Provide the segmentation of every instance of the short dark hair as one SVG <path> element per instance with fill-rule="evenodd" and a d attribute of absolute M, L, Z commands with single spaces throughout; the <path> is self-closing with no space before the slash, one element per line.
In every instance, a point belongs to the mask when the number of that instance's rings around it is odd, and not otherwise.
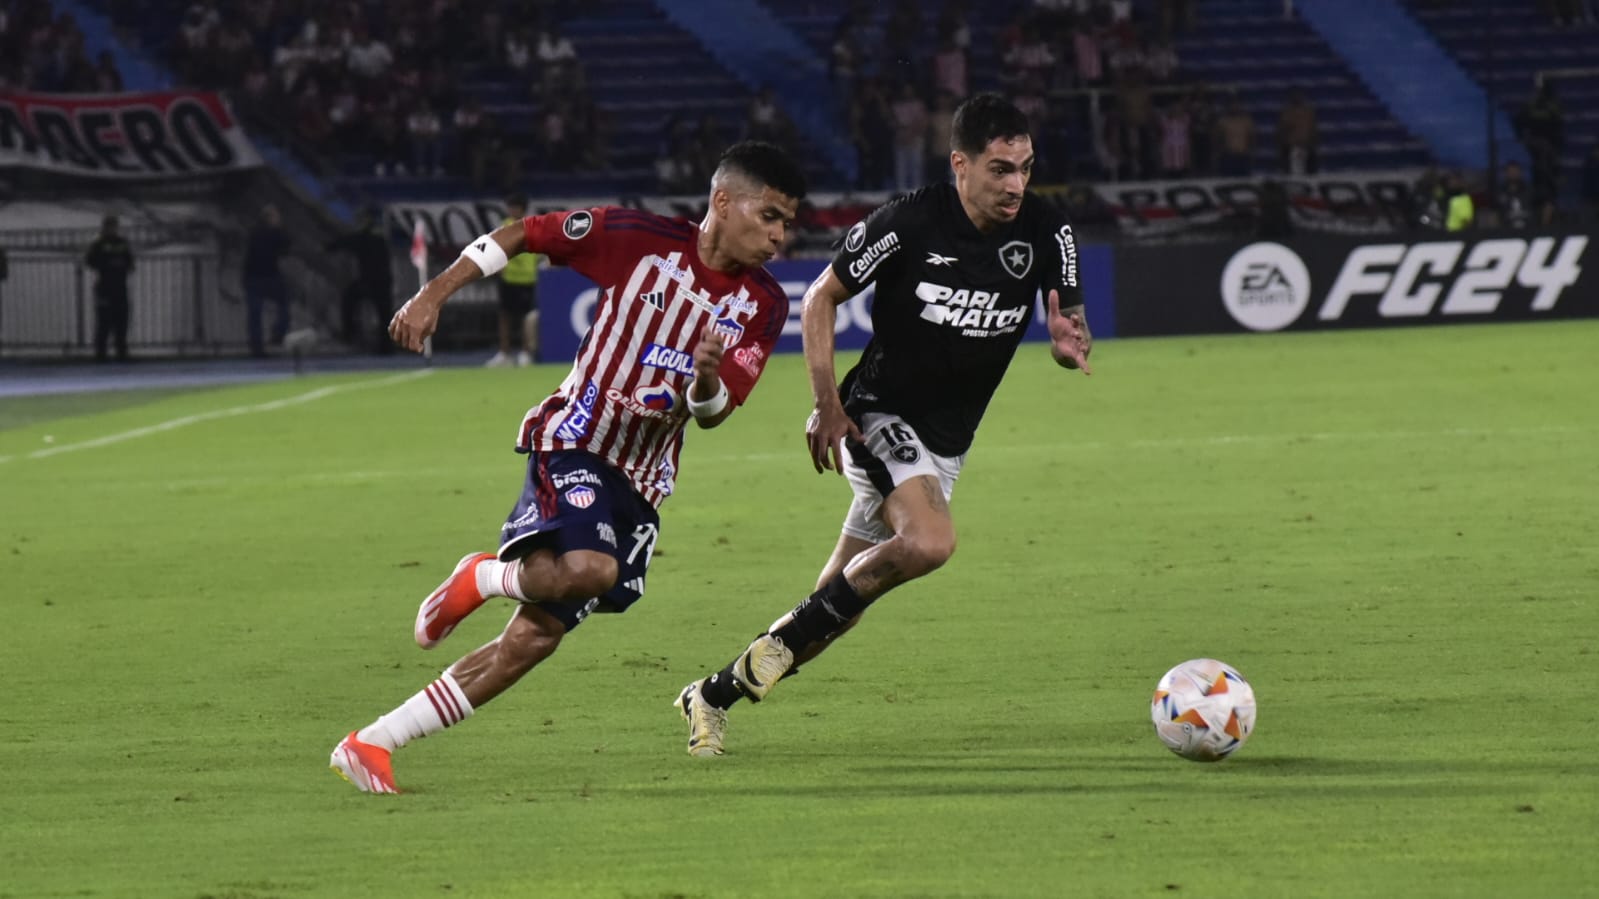
<path fill-rule="evenodd" d="M 514 193 L 509 195 L 505 198 L 504 203 L 507 207 L 514 206 L 520 206 L 526 208 L 528 204 L 527 198 L 524 194 L 518 193 Z"/>
<path fill-rule="evenodd" d="M 728 172 L 742 174 L 797 200 L 806 196 L 806 181 L 803 172 L 791 155 L 781 148 L 768 142 L 747 140 L 732 144 L 719 158 L 717 174 Z"/>
<path fill-rule="evenodd" d="M 953 115 L 951 134 L 951 146 L 954 151 L 973 157 L 980 155 L 990 142 L 996 139 L 1009 139 L 1030 135 L 1029 123 L 1025 113 L 1009 101 L 995 93 L 982 93 L 973 96 L 959 105 Z"/>

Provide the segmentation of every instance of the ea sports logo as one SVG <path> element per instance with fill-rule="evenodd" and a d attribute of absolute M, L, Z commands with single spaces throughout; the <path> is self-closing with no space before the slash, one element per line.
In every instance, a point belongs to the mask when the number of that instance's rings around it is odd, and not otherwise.
<path fill-rule="evenodd" d="M 1283 329 L 1298 319 L 1308 305 L 1310 297 L 1310 278 L 1306 266 L 1294 251 L 1278 243 L 1262 242 L 1244 247 L 1233 256 L 1224 269 L 1220 286 L 1222 298 L 1228 311 L 1236 321 L 1252 331 L 1274 331 Z"/>

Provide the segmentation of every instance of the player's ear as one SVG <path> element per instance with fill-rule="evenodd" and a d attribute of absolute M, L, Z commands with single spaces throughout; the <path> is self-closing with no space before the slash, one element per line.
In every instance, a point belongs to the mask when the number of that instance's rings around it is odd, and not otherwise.
<path fill-rule="evenodd" d="M 950 164 L 953 171 L 959 173 L 963 171 L 967 161 L 965 155 L 957 150 L 952 150 L 950 154 Z"/>

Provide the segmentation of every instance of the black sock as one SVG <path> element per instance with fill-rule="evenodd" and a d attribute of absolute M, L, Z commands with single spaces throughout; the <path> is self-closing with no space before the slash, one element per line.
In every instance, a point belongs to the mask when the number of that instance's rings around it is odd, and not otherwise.
<path fill-rule="evenodd" d="M 866 609 L 870 602 L 861 598 L 849 584 L 844 574 L 840 573 L 795 607 L 788 622 L 772 632 L 773 636 L 780 638 L 786 647 L 797 656 L 812 643 L 824 639 L 843 628 L 849 621 Z"/>
<path fill-rule="evenodd" d="M 722 709 L 728 709 L 738 700 L 744 696 L 733 675 L 734 662 L 730 662 L 724 669 L 706 679 L 701 686 L 701 696 L 711 706 Z"/>
<path fill-rule="evenodd" d="M 788 622 L 770 633 L 782 640 L 787 648 L 797 656 L 812 643 L 836 632 L 867 607 L 871 601 L 861 599 L 841 573 L 795 607 Z M 701 696 L 711 706 L 726 710 L 746 695 L 733 675 L 737 657 L 720 671 L 706 679 L 701 686 Z M 794 668 L 785 676 L 793 676 Z"/>

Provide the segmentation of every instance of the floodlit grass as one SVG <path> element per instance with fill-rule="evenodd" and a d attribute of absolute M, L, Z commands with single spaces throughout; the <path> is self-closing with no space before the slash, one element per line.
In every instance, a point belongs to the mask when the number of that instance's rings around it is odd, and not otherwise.
<path fill-rule="evenodd" d="M 948 567 L 885 598 L 853 634 L 760 706 L 733 709 L 727 757 L 690 759 L 671 700 L 685 682 L 720 665 L 807 591 L 835 539 L 848 494 L 840 478 L 812 474 L 801 437 L 809 402 L 799 358 L 778 357 L 749 406 L 718 432 L 692 431 L 645 600 L 626 615 L 591 619 L 544 666 L 462 726 L 396 754 L 402 797 L 360 795 L 325 768 L 336 740 L 402 701 L 504 622 L 504 601 L 482 610 L 433 654 L 411 643 L 414 607 L 465 551 L 490 547 L 520 485 L 523 460 L 509 450 L 522 411 L 561 379 L 555 368 L 334 376 L 202 392 L 0 430 L 0 545 L 6 698 L 0 705 L 0 897 L 998 896 L 1595 896 L 1599 807 L 1591 685 L 1599 668 L 1599 479 L 1598 322 L 1323 334 L 1105 342 L 1092 379 L 1054 369 L 1042 347 L 1025 347 L 993 406 L 954 497 L 961 548 Z M 1148 726 L 1148 693 L 1170 665 L 1198 655 L 1226 659 L 1253 681 L 1260 703 L 1259 730 L 1235 758 L 1209 767 L 1171 757 Z"/>

